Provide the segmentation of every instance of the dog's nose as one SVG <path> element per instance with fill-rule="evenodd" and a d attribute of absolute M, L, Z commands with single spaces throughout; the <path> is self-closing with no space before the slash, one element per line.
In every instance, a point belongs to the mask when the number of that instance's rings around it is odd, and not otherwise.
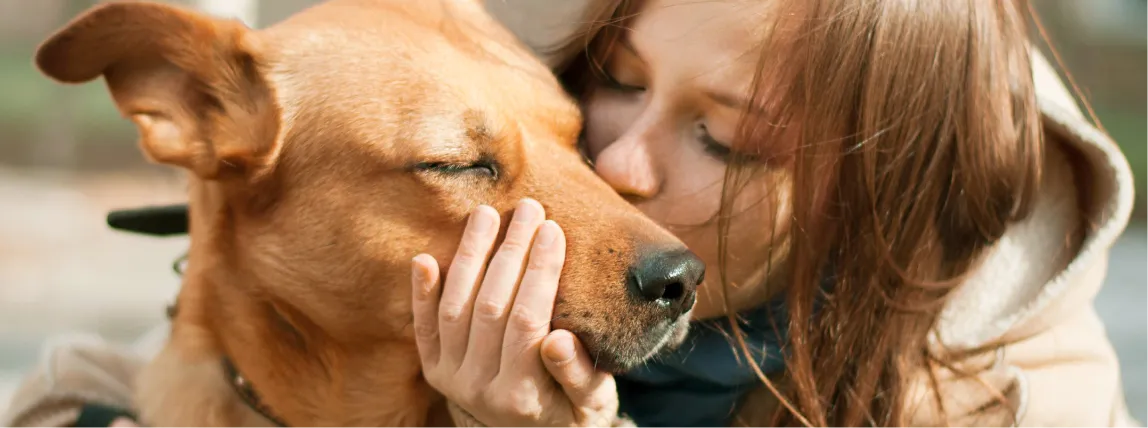
<path fill-rule="evenodd" d="M 639 301 L 654 303 L 672 311 L 670 317 L 676 317 L 691 309 L 696 299 L 696 288 L 704 280 L 705 265 L 695 254 L 685 249 L 650 252 L 642 255 L 637 264 L 630 269 L 629 276 L 630 291 Z"/>

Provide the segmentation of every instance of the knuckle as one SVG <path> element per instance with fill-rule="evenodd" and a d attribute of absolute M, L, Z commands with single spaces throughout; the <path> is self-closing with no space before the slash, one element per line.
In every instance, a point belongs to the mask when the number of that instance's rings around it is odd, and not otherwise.
<path fill-rule="evenodd" d="M 496 265 L 502 268 L 496 270 L 502 271 L 509 270 L 505 268 L 515 269 L 522 264 L 525 255 L 511 250 L 502 249 L 493 256 L 490 265 L 492 271 Z"/>
<path fill-rule="evenodd" d="M 506 412 L 517 417 L 531 419 L 537 419 L 542 415 L 542 411 L 540 401 L 536 391 L 523 388 L 514 388 L 505 395 L 503 406 Z"/>
<path fill-rule="evenodd" d="M 465 387 L 456 392 L 457 397 L 454 401 L 473 407 L 484 402 L 484 394 L 482 390 L 476 387 L 470 385 L 474 384 L 467 383 Z"/>
<path fill-rule="evenodd" d="M 481 249 L 479 244 L 470 240 L 464 240 L 459 246 L 456 253 L 455 264 L 467 264 L 475 262 L 481 254 Z"/>
<path fill-rule="evenodd" d="M 533 406 L 524 404 L 522 405 L 517 405 L 501 413 L 508 414 L 516 419 L 537 421 L 541 419 L 542 415 L 542 410 L 537 406 Z"/>
<path fill-rule="evenodd" d="M 499 378 L 492 382 L 484 395 L 487 408 L 498 414 L 524 421 L 540 421 L 544 413 L 540 392 L 537 384 L 524 379 L 512 380 L 504 378 Z"/>
<path fill-rule="evenodd" d="M 601 412 L 609 413 L 617 411 L 618 403 L 616 399 L 612 401 L 601 397 L 591 396 L 586 399 L 584 403 L 580 403 L 580 407 L 591 409 Z"/>
<path fill-rule="evenodd" d="M 510 315 L 509 323 L 516 328 L 525 331 L 534 331 L 544 329 L 549 320 L 544 319 L 533 310 L 521 305 L 514 307 Z"/>
<path fill-rule="evenodd" d="M 499 247 L 499 255 L 503 258 L 513 256 L 521 257 L 521 254 L 525 253 L 527 247 L 527 243 L 522 238 L 514 236 L 508 236 Z"/>
<path fill-rule="evenodd" d="M 562 265 L 559 260 L 559 258 L 547 251 L 544 251 L 532 254 L 528 263 L 527 269 L 535 271 L 540 271 L 555 272 L 560 270 Z"/>
<path fill-rule="evenodd" d="M 438 330 L 436 326 L 432 324 L 426 323 L 414 323 L 414 333 L 418 339 L 427 340 L 434 339 L 438 337 Z"/>
<path fill-rule="evenodd" d="M 476 318 L 486 321 L 491 321 L 500 319 L 505 316 L 506 310 L 506 305 L 492 300 L 482 300 L 477 302 L 476 301 L 475 312 Z"/>
<path fill-rule="evenodd" d="M 489 388 L 478 394 L 476 398 L 487 404 L 486 406 L 498 413 L 505 413 L 507 403 L 505 402 L 505 398 L 503 394 L 495 388 Z"/>
<path fill-rule="evenodd" d="M 440 315 L 440 322 L 445 323 L 457 324 L 463 321 L 464 309 L 462 305 L 456 304 L 443 304 L 440 310 L 439 317 Z"/>
<path fill-rule="evenodd" d="M 456 263 L 476 263 L 484 257 L 489 247 L 489 242 L 484 242 L 481 236 L 466 236 L 460 243 L 456 252 Z"/>

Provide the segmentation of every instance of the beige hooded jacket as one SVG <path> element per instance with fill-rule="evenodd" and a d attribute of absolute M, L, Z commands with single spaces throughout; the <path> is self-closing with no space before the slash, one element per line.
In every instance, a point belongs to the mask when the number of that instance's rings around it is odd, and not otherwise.
<path fill-rule="evenodd" d="M 1023 222 L 1013 225 L 968 283 L 964 284 L 944 310 L 938 333 L 950 347 L 970 348 L 996 341 L 1010 343 L 995 354 L 963 368 L 982 367 L 975 377 L 944 376 L 941 380 L 946 420 L 942 419 L 931 397 L 932 390 L 923 372 L 913 387 L 914 425 L 1012 425 L 1039 426 L 1137 426 L 1126 410 L 1117 357 L 1092 303 L 1106 275 L 1109 249 L 1128 223 L 1133 201 L 1133 180 L 1125 158 L 1110 138 L 1089 124 L 1050 65 L 1034 51 L 1034 78 L 1049 140 L 1045 179 L 1035 214 Z M 31 370 L 0 421 L 3 426 L 64 426 L 75 420 L 81 402 L 88 401 L 129 407 L 132 377 L 163 340 L 166 326 L 162 326 L 135 348 L 111 346 L 96 339 L 60 342 L 46 350 L 44 359 Z M 490 3 L 491 10 L 531 47 L 546 46 L 562 37 L 562 28 L 579 18 L 581 1 L 549 2 L 507 0 Z M 777 401 L 763 389 L 750 394 L 739 416 L 740 424 L 762 424 Z M 1007 398 L 1002 405 L 995 390 Z M 554 65 L 557 58 L 543 58 Z M 1066 243 L 1065 236 L 1079 236 Z"/>

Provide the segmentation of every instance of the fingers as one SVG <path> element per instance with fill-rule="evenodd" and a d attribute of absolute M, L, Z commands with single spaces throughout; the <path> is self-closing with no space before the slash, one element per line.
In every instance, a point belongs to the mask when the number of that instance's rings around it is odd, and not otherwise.
<path fill-rule="evenodd" d="M 555 222 L 548 220 L 540 227 L 534 242 L 523 278 L 508 318 L 503 343 L 503 353 L 500 371 L 516 370 L 520 372 L 524 371 L 541 370 L 537 365 L 537 347 L 549 331 L 559 280 L 565 256 L 565 238 L 563 232 Z"/>
<path fill-rule="evenodd" d="M 506 234 L 505 238 L 492 258 L 475 301 L 471 323 L 471 331 L 463 369 L 488 374 L 492 378 L 499 370 L 499 363 L 508 314 L 527 259 L 527 252 L 538 228 L 545 218 L 544 209 L 538 202 L 530 199 L 524 199 L 518 204 Z"/>
<path fill-rule="evenodd" d="M 541 345 L 541 351 L 546 369 L 562 387 L 575 409 L 581 409 L 584 414 L 613 414 L 617 409 L 617 392 L 612 375 L 595 370 L 592 360 L 584 348 L 573 334 L 564 330 L 556 330 L 548 335 Z"/>
<path fill-rule="evenodd" d="M 460 364 L 465 353 L 469 335 L 470 323 L 475 293 L 489 254 L 498 233 L 500 218 L 493 208 L 484 205 L 477 208 L 471 215 L 459 246 L 446 277 L 438 310 L 438 323 L 442 358 Z"/>
<path fill-rule="evenodd" d="M 426 380 L 451 401 L 490 426 L 511 425 L 539 425 L 540 421 L 565 425 L 608 424 L 618 409 L 612 376 L 595 373 L 587 355 L 568 331 L 547 336 L 565 256 L 566 242 L 562 230 L 552 221 L 544 221 L 545 212 L 536 201 L 522 201 L 515 212 L 504 241 L 488 266 L 486 262 L 499 231 L 499 217 L 490 207 L 480 207 L 471 216 L 452 265 L 441 282 L 437 262 L 427 254 L 412 259 L 414 325 Z M 550 345 L 543 354 L 544 340 Z M 558 379 L 558 385 L 546 378 Z"/>
<path fill-rule="evenodd" d="M 439 276 L 439 267 L 436 260 L 432 256 L 425 254 L 419 254 L 412 261 L 413 328 L 415 332 L 416 342 L 424 369 L 432 370 L 439 360 L 440 352 L 440 341 L 438 327 L 439 296 L 441 291 Z"/>

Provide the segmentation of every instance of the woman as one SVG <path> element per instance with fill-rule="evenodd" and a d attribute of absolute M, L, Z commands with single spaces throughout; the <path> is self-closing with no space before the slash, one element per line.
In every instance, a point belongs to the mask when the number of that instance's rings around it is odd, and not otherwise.
<path fill-rule="evenodd" d="M 1018 1 L 797 0 L 785 2 L 662 0 L 632 2 L 603 0 L 587 7 L 589 26 L 546 56 L 585 110 L 585 149 L 599 175 L 703 257 L 710 271 L 693 312 L 696 322 L 686 344 L 640 368 L 617 376 L 600 373 L 572 335 L 560 330 L 524 339 L 533 352 L 502 355 L 466 354 L 467 341 L 503 339 L 500 330 L 470 333 L 469 323 L 439 323 L 439 301 L 469 301 L 498 289 L 506 305 L 515 288 L 535 290 L 535 306 L 518 302 L 518 311 L 545 316 L 552 309 L 539 294 L 555 295 L 557 277 L 519 282 L 513 268 L 481 278 L 485 266 L 456 264 L 443 276 L 428 255 L 414 260 L 416 320 L 426 378 L 450 400 L 457 423 L 476 425 L 726 425 L 1124 425 L 1132 423 L 1124 406 L 1117 361 L 1091 302 L 1104 277 L 1107 250 L 1126 225 L 1132 198 L 1129 168 L 1114 144 L 1083 117 L 1049 66 L 1028 45 L 1025 5 Z M 32 380 L 11 421 L 40 411 L 40 421 L 75 419 L 74 392 L 38 388 Z M 564 252 L 560 225 L 542 221 L 541 207 L 530 203 L 538 247 L 500 260 L 561 263 Z M 465 243 L 498 251 L 490 237 L 468 229 Z M 114 379 L 124 378 L 113 354 L 97 364 Z M 474 221 L 498 221 L 481 208 Z M 473 370 L 503 365 L 516 371 Z"/>
<path fill-rule="evenodd" d="M 548 58 L 585 111 L 584 147 L 598 174 L 702 257 L 712 272 L 700 289 L 691 335 L 680 349 L 619 377 L 600 373 L 569 331 L 518 339 L 530 347 L 502 347 L 504 355 L 467 354 L 467 342 L 504 340 L 502 330 L 468 319 L 476 299 L 548 318 L 553 297 L 540 303 L 537 289 L 555 295 L 557 275 L 526 275 L 519 285 L 521 266 L 562 262 L 561 226 L 546 222 L 537 204 L 520 205 L 537 228 L 534 249 L 505 251 L 490 268 L 458 259 L 441 279 L 436 260 L 424 254 L 414 259 L 416 325 L 426 378 L 452 402 L 457 422 L 492 425 L 587 425 L 635 423 L 639 425 L 936 425 L 945 424 L 1120 425 L 1132 422 L 1125 410 L 1116 358 L 1091 303 L 1104 275 L 1106 249 L 1125 226 L 1132 196 L 1127 164 L 1112 142 L 1083 118 L 1058 80 L 1029 43 L 1025 1 L 808 0 L 781 2 L 652 0 L 598 2 L 589 9 L 589 26 Z M 496 253 L 494 235 L 466 231 L 462 244 Z M 464 311 L 460 322 L 439 322 L 441 307 Z M 530 302 L 512 302 L 514 288 L 535 290 Z M 472 222 L 498 222 L 491 210 L 479 208 Z"/>

